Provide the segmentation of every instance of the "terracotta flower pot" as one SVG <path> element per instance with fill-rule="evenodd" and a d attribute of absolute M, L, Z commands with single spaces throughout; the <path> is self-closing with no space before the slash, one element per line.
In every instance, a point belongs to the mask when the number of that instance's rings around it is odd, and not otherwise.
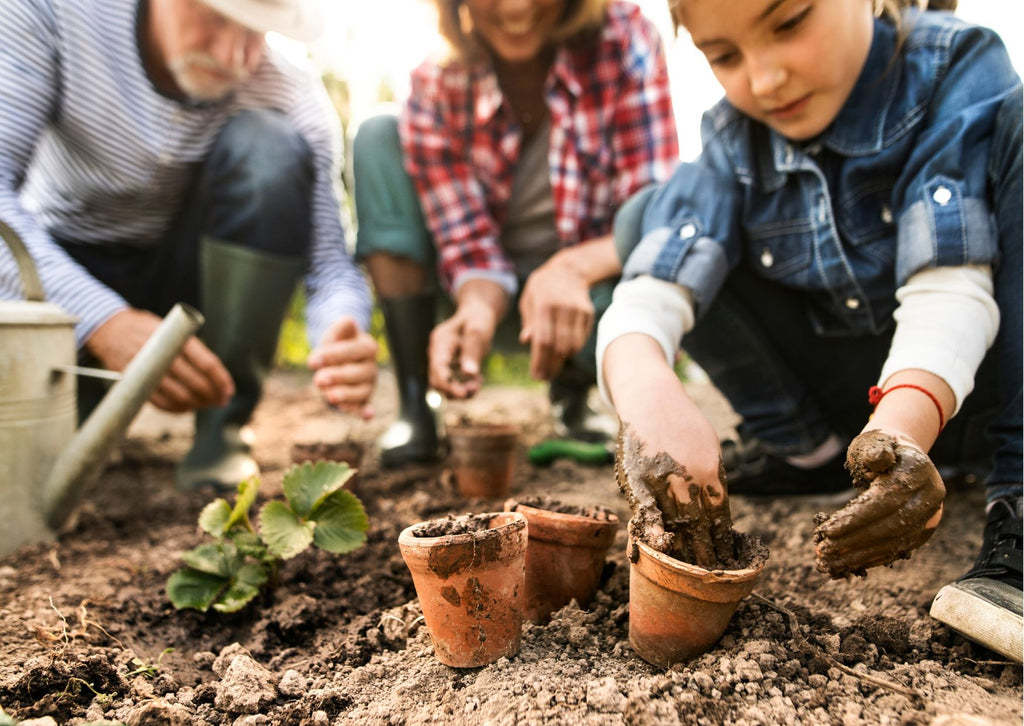
<path fill-rule="evenodd" d="M 498 424 L 461 424 L 448 428 L 449 458 L 459 492 L 467 498 L 502 498 L 508 494 L 513 473 L 515 468 L 519 431 L 515 426 Z"/>
<path fill-rule="evenodd" d="M 521 502 L 511 498 L 505 502 L 505 510 L 522 513 L 528 522 L 528 543 L 526 557 L 526 596 L 525 617 L 532 622 L 544 622 L 555 611 L 574 599 L 584 608 L 589 605 L 600 583 L 607 552 L 615 538 L 619 520 L 614 514 L 593 508 L 567 507 L 556 501 L 539 499 Z"/>
<path fill-rule="evenodd" d="M 740 601 L 750 593 L 766 562 L 766 556 L 756 560 L 747 569 L 711 571 L 677 560 L 652 548 L 643 542 L 636 542 L 639 552 L 638 561 L 630 565 L 629 638 L 633 649 L 647 661 L 662 668 L 696 657 L 713 647 L 723 634 Z M 629 548 L 634 544 L 631 538 Z"/>
<path fill-rule="evenodd" d="M 513 656 L 519 651 L 523 616 L 527 523 L 523 514 L 502 512 L 440 519 L 407 527 L 399 536 L 399 545 L 404 559 L 411 572 L 426 624 L 438 659 L 446 665 L 462 668 L 483 666 L 500 658 Z"/>

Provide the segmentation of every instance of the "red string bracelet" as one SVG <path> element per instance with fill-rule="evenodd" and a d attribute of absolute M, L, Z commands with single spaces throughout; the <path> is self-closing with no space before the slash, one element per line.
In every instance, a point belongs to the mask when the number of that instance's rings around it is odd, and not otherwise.
<path fill-rule="evenodd" d="M 939 417 L 939 432 L 943 430 L 945 423 L 945 419 L 941 404 L 935 395 L 924 387 L 913 384 L 906 383 L 895 385 L 883 391 L 879 386 L 872 386 L 869 390 L 869 403 L 876 407 L 885 395 L 897 389 L 904 388 L 914 389 L 923 393 L 934 403 Z"/>

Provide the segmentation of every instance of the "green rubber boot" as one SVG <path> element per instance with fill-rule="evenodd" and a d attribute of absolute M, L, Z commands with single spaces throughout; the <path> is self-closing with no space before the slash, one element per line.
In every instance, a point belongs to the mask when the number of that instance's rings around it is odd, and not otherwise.
<path fill-rule="evenodd" d="M 272 363 L 282 321 L 298 280 L 305 267 L 305 260 L 260 252 L 207 237 L 201 240 L 201 309 L 207 321 L 199 336 L 219 358 L 233 378 L 236 393 L 227 406 L 198 410 L 195 415 L 194 444 L 176 471 L 176 486 L 184 490 L 210 486 L 218 491 L 233 491 L 241 481 L 259 473 L 245 428 L 260 398 L 264 379 Z"/>
<path fill-rule="evenodd" d="M 387 340 L 394 368 L 400 401 L 400 415 L 378 440 L 382 468 L 393 468 L 415 463 L 431 462 L 440 459 L 443 436 L 437 414 L 428 402 L 428 347 L 430 333 L 434 325 L 435 305 L 433 294 L 423 294 L 394 298 L 381 298 L 379 302 L 385 321 Z"/>

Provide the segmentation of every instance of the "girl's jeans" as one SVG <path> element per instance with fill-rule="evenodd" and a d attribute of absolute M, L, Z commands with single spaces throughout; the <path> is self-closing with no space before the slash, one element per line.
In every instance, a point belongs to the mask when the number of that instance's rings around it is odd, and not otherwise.
<path fill-rule="evenodd" d="M 163 315 L 178 301 L 199 307 L 200 239 L 205 236 L 256 251 L 288 257 L 304 257 L 309 253 L 312 225 L 311 209 L 314 175 L 312 152 L 305 140 L 282 113 L 268 110 L 239 111 L 223 128 L 206 160 L 200 164 L 180 208 L 163 239 L 157 245 L 85 245 L 62 239 L 57 242 L 91 274 L 124 297 L 131 306 Z"/>

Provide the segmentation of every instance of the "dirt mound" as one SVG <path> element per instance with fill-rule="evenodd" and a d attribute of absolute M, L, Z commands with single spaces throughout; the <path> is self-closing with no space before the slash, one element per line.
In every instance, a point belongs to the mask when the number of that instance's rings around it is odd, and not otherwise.
<path fill-rule="evenodd" d="M 367 507 L 372 525 L 366 547 L 341 557 L 313 549 L 283 564 L 280 587 L 233 616 L 174 611 L 163 589 L 181 554 L 203 540 L 195 521 L 208 496 L 173 489 L 173 463 L 188 447 L 189 421 L 146 411 L 121 448 L 120 458 L 89 493 L 74 525 L 56 541 L 25 547 L 0 562 L 0 706 L 17 719 L 49 717 L 59 724 L 111 721 L 132 724 L 676 724 L 1021 724 L 1022 669 L 962 639 L 926 615 L 934 591 L 969 567 L 980 541 L 983 493 L 980 486 L 951 486 L 940 530 L 914 559 L 854 581 L 829 582 L 813 568 L 813 515 L 842 503 L 792 498 L 767 501 L 732 498 L 734 526 L 763 539 L 772 556 L 754 595 L 742 602 L 718 647 L 691 662 L 662 671 L 637 658 L 628 644 L 629 574 L 622 523 L 598 595 L 587 612 L 570 603 L 544 625 L 525 625 L 520 655 L 476 670 L 454 670 L 436 661 L 396 539 L 405 526 L 454 513 L 500 511 L 502 501 L 462 499 L 444 465 L 384 473 L 369 454 L 351 486 Z M 263 474 L 261 499 L 278 495 L 294 441 L 371 441 L 388 421 L 394 385 L 385 376 L 377 420 L 366 424 L 326 410 L 301 377 L 276 373 L 254 422 Z M 611 466 L 582 466 L 563 459 L 543 468 L 530 467 L 522 450 L 512 487 L 514 497 L 549 496 L 574 507 L 605 506 L 625 522 L 630 514 L 617 490 Z M 550 434 L 543 389 L 491 389 L 470 403 L 449 406 L 447 415 L 507 419 L 522 425 L 524 448 Z M 690 390 L 727 430 L 731 415 L 710 388 L 695 384 Z"/>

